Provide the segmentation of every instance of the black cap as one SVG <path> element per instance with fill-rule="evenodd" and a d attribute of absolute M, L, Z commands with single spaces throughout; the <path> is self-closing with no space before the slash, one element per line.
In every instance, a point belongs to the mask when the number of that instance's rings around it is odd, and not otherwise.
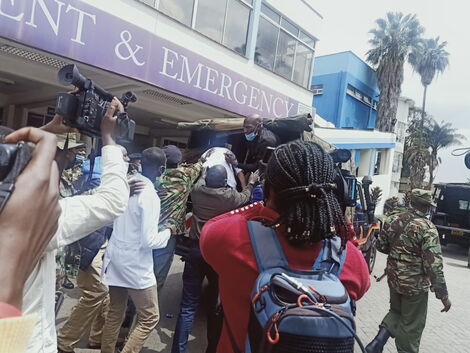
<path fill-rule="evenodd" d="M 173 145 L 168 145 L 163 147 L 163 150 L 167 158 L 167 164 L 172 165 L 176 165 L 182 162 L 182 154 L 180 150 L 177 146 Z"/>
<path fill-rule="evenodd" d="M 141 160 L 142 158 L 142 154 L 140 153 L 133 153 L 129 155 L 130 160 Z"/>

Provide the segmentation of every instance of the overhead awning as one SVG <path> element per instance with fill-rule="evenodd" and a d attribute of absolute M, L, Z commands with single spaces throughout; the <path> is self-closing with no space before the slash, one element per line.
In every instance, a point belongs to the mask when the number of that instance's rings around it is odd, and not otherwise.
<path fill-rule="evenodd" d="M 351 149 L 369 149 L 392 148 L 396 147 L 396 135 L 392 133 L 386 133 L 373 130 L 338 129 L 334 128 L 321 128 L 315 127 L 315 134 L 338 148 Z"/>

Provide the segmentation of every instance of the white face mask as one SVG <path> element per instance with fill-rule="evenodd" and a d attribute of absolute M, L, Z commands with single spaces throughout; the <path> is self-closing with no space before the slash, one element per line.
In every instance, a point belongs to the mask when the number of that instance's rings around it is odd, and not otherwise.
<path fill-rule="evenodd" d="M 127 162 L 123 162 L 123 167 L 126 174 L 128 173 L 129 167 L 129 163 Z"/>

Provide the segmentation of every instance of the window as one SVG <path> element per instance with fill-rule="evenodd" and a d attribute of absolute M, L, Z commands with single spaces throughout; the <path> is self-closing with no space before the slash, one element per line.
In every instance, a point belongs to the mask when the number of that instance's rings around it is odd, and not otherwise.
<path fill-rule="evenodd" d="M 270 8 L 263 3 L 262 5 L 261 12 L 266 16 L 276 23 L 279 24 L 281 18 L 279 14 L 278 14 Z"/>
<path fill-rule="evenodd" d="M 246 55 L 246 46 L 251 8 L 238 1 L 231 0 L 228 4 L 224 36 L 223 39 L 223 44 L 229 48 L 243 55 Z"/>
<path fill-rule="evenodd" d="M 395 128 L 396 137 L 396 141 L 400 143 L 404 143 L 405 137 L 406 135 L 407 123 L 398 121 Z"/>
<path fill-rule="evenodd" d="M 400 173 L 402 168 L 403 154 L 398 152 L 394 152 L 394 157 L 392 169 L 392 173 Z"/>
<path fill-rule="evenodd" d="M 195 29 L 212 39 L 218 42 L 222 42 L 225 18 L 225 14 L 227 6 L 227 0 L 219 0 L 215 1 L 211 0 L 199 0 L 198 4 Z"/>
<path fill-rule="evenodd" d="M 27 126 L 37 127 L 38 128 L 48 123 L 52 120 L 53 117 L 49 115 L 44 115 L 32 113 L 28 113 L 27 120 Z"/>
<path fill-rule="evenodd" d="M 296 40 L 291 36 L 285 32 L 281 31 L 279 34 L 277 49 L 277 54 L 276 52 L 274 71 L 284 77 L 290 79 L 292 75 L 293 66 L 296 47 Z"/>
<path fill-rule="evenodd" d="M 313 58 L 313 51 L 305 45 L 298 43 L 297 46 L 297 50 L 295 63 L 294 70 L 293 81 L 304 87 L 308 87 L 310 80 L 310 71 L 312 66 Z"/>
<path fill-rule="evenodd" d="M 156 8 L 157 4 L 157 0 L 139 0 L 143 3 L 152 7 Z"/>
<path fill-rule="evenodd" d="M 159 10 L 165 14 L 186 25 L 191 26 L 194 3 L 194 0 L 159 0 Z M 149 2 L 147 0 L 143 2 Z"/>
<path fill-rule="evenodd" d="M 323 85 L 312 85 L 311 90 L 312 90 L 314 95 L 319 95 L 323 94 Z"/>
<path fill-rule="evenodd" d="M 270 70 L 273 70 L 277 44 L 278 35 L 278 31 L 275 25 L 266 19 L 261 16 L 259 24 L 259 29 L 255 54 L 255 62 L 259 65 L 264 67 Z"/>
<path fill-rule="evenodd" d="M 463 210 L 466 211 L 470 209 L 469 207 L 470 205 L 470 201 L 464 200 L 459 200 L 459 210 Z"/>
<path fill-rule="evenodd" d="M 276 73 L 304 87 L 308 87 L 310 82 L 315 43 L 315 39 L 303 31 L 295 24 L 280 15 L 263 3 L 261 10 L 261 14 L 257 38 L 255 57 L 255 62 L 259 65 Z"/>
<path fill-rule="evenodd" d="M 377 102 L 375 101 L 372 102 L 372 98 L 354 87 L 352 85 L 348 84 L 346 93 L 351 96 L 355 98 L 365 104 L 369 106 L 370 106 L 372 105 L 372 109 L 376 110 L 377 106 Z"/>
<path fill-rule="evenodd" d="M 159 0 L 158 5 L 158 10 L 170 17 L 178 21 L 187 26 L 195 29 L 204 35 L 243 55 L 246 55 L 246 48 L 248 31 L 253 2 L 252 0 L 167 0 Z M 153 4 L 156 0 L 139 0 L 149 5 L 155 7 Z M 194 28 L 192 26 L 194 21 Z"/>
<path fill-rule="evenodd" d="M 181 149 L 185 149 L 187 148 L 187 144 L 182 142 L 170 139 L 164 139 L 163 142 L 163 146 L 172 145 L 174 145 Z"/>
<path fill-rule="evenodd" d="M 374 175 L 378 175 L 381 174 L 381 169 L 382 155 L 382 151 L 377 151 L 376 156 L 376 160 L 374 170 Z"/>

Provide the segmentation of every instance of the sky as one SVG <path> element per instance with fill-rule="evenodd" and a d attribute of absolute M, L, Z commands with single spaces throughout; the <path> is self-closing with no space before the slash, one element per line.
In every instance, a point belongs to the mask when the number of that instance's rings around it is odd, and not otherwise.
<path fill-rule="evenodd" d="M 331 0 L 325 1 L 311 2 L 323 17 L 316 50 L 316 56 L 351 50 L 363 59 L 369 47 L 368 41 L 371 37 L 368 31 L 373 28 L 375 19 L 382 17 L 390 11 L 416 14 L 422 26 L 426 29 L 423 37 L 428 38 L 440 36 L 441 40 L 448 41 L 447 50 L 450 54 L 449 60 L 450 64 L 447 70 L 435 79 L 428 89 L 426 111 L 438 121 L 450 121 L 467 139 L 461 147 L 470 146 L 470 20 L 468 16 L 470 12 L 470 2 L 462 0 L 395 0 L 391 1 L 379 0 Z M 438 167 L 436 182 L 463 182 L 470 178 L 470 170 L 466 169 L 462 157 L 453 157 L 450 152 L 455 148 L 441 150 L 440 156 L 443 163 Z M 418 73 L 413 72 L 407 63 L 405 69 L 405 79 L 402 88 L 402 96 L 413 99 L 419 107 L 422 103 L 423 90 Z"/>

